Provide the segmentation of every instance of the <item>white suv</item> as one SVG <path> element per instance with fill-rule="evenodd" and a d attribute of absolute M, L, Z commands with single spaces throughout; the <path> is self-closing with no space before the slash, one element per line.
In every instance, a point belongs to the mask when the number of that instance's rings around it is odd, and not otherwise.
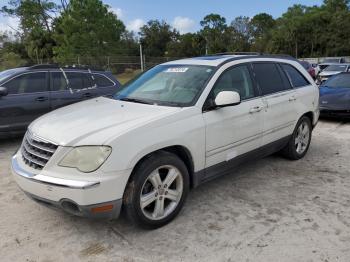
<path fill-rule="evenodd" d="M 272 56 L 248 55 L 237 56 L 221 55 L 179 60 L 159 65 L 144 73 L 121 89 L 113 98 L 100 97 L 59 109 L 39 118 L 29 126 L 21 147 L 12 159 L 12 168 L 15 179 L 22 190 L 38 202 L 57 207 L 76 215 L 100 218 L 117 218 L 122 208 L 131 221 L 144 227 L 155 228 L 170 222 L 179 212 L 185 201 L 189 189 L 209 180 L 227 173 L 234 173 L 237 165 L 247 160 L 265 156 L 280 151 L 287 157 L 294 160 L 302 158 L 309 148 L 312 130 L 319 118 L 319 92 L 311 77 L 296 60 Z"/>

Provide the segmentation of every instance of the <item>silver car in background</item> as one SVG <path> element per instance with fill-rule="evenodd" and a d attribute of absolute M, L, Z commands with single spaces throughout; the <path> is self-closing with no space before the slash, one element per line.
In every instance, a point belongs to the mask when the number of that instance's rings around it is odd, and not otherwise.
<path fill-rule="evenodd" d="M 350 68 L 350 64 L 347 64 L 343 63 L 341 64 L 332 64 L 328 66 L 319 73 L 316 80 L 316 84 L 320 85 L 321 84 L 327 80 L 332 76 L 343 72 L 349 72 Z"/>

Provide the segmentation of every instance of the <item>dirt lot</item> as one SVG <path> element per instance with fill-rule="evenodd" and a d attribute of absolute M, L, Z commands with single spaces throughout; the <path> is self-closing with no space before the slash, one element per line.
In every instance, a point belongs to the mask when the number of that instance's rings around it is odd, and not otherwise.
<path fill-rule="evenodd" d="M 134 228 L 123 219 L 117 221 L 107 222 L 92 221 L 76 217 L 40 206 L 27 198 L 17 187 L 10 174 L 10 156 L 20 144 L 20 140 L 0 141 L 0 261 L 190 261 L 350 261 L 350 124 L 337 121 L 321 121 L 315 130 L 311 148 L 306 157 L 301 161 L 293 162 L 274 156 L 248 164 L 232 172 L 233 174 L 203 185 L 192 191 L 183 211 L 173 223 L 156 231 L 146 231 Z"/>

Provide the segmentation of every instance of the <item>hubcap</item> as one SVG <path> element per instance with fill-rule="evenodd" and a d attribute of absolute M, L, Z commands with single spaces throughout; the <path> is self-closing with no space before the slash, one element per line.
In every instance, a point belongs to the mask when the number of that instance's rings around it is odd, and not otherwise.
<path fill-rule="evenodd" d="M 152 220 L 159 220 L 165 218 L 175 210 L 181 198 L 183 190 L 183 180 L 182 176 L 180 172 L 176 167 L 169 165 L 165 166 L 162 166 L 150 173 L 142 187 L 140 198 L 140 203 L 141 209 L 144 215 L 148 218 Z"/>
<path fill-rule="evenodd" d="M 305 151 L 309 143 L 310 137 L 310 132 L 308 124 L 304 121 L 299 125 L 295 139 L 295 143 L 296 151 L 298 154 L 303 154 Z"/>

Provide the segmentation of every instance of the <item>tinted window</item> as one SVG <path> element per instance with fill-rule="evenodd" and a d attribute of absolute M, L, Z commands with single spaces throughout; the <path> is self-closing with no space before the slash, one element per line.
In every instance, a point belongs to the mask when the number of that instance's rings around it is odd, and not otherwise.
<path fill-rule="evenodd" d="M 263 95 L 266 95 L 282 91 L 289 89 L 289 87 L 283 84 L 283 82 L 280 74 L 277 67 L 274 63 L 258 63 L 253 65 L 256 79 L 261 90 Z"/>
<path fill-rule="evenodd" d="M 350 74 L 340 74 L 333 77 L 332 77 L 323 84 L 323 86 L 334 87 L 346 88 L 350 88 Z"/>
<path fill-rule="evenodd" d="M 310 85 L 310 84 L 306 79 L 297 69 L 290 65 L 285 64 L 281 64 L 282 67 L 286 73 L 292 86 L 296 88 L 296 87 L 300 87 L 308 85 Z"/>
<path fill-rule="evenodd" d="M 254 97 L 254 90 L 252 82 L 249 71 L 247 66 L 239 66 L 230 69 L 224 72 L 216 83 L 212 91 L 211 98 L 215 98 L 219 92 L 224 91 L 237 91 L 240 95 L 242 100 L 247 99 Z"/>
<path fill-rule="evenodd" d="M 80 89 L 87 88 L 92 86 L 91 84 L 89 75 L 87 73 L 71 72 L 65 72 L 69 82 L 69 88 L 74 89 Z"/>
<path fill-rule="evenodd" d="M 102 87 L 113 86 L 114 84 L 113 82 L 106 77 L 102 75 L 98 74 L 93 74 L 94 79 L 96 84 L 98 87 Z"/>
<path fill-rule="evenodd" d="M 330 65 L 323 70 L 325 71 L 334 71 L 345 72 L 347 69 L 347 65 Z"/>
<path fill-rule="evenodd" d="M 4 84 L 4 85 L 8 90 L 9 94 L 15 94 L 30 93 L 43 92 L 47 91 L 47 84 L 46 73 L 44 72 L 39 72 L 37 73 L 30 73 L 21 75 L 15 78 Z"/>
<path fill-rule="evenodd" d="M 51 72 L 52 84 L 53 85 L 52 87 L 53 91 L 58 91 L 67 90 L 67 83 L 66 79 L 63 74 L 62 72 L 53 72 L 52 74 Z"/>

